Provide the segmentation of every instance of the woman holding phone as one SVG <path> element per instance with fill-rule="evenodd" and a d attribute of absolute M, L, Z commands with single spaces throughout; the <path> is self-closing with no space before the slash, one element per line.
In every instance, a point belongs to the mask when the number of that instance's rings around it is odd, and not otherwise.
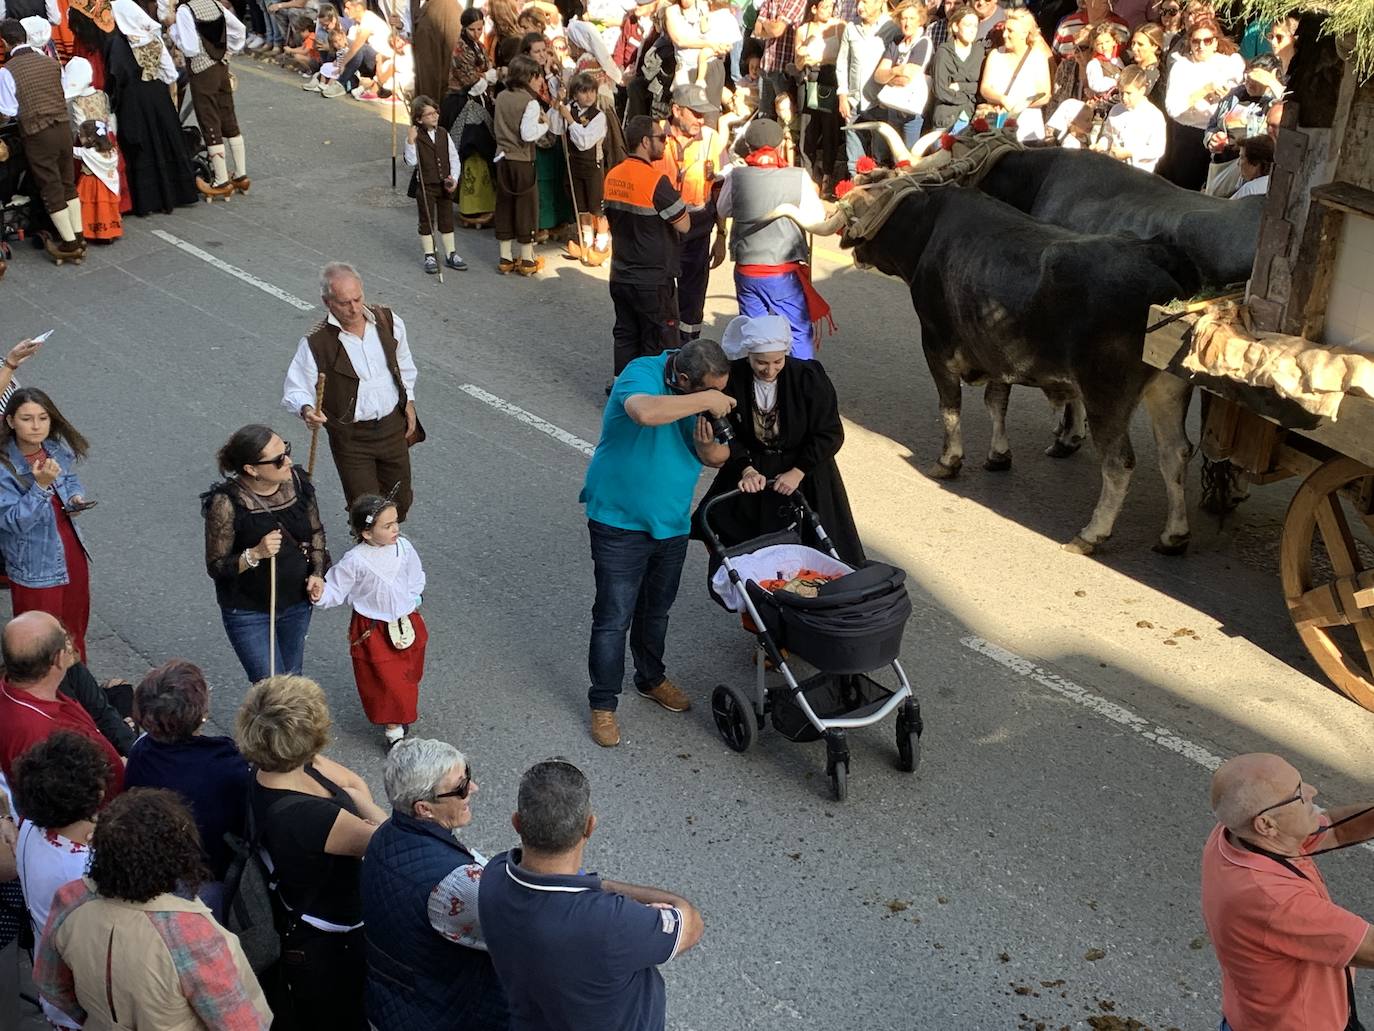
<path fill-rule="evenodd" d="M 0 429 L 0 549 L 10 581 L 14 615 L 33 610 L 48 612 L 64 624 L 83 663 L 86 659 L 85 634 L 89 620 L 90 600 L 88 556 L 72 517 L 90 506 L 73 467 L 89 451 L 86 439 L 68 422 L 45 392 L 27 386 L 10 391 Z M 25 358 L 38 348 L 36 342 L 24 341 L 5 358 L 6 374 L 11 377 L 18 364 L 15 351 L 32 344 Z"/>

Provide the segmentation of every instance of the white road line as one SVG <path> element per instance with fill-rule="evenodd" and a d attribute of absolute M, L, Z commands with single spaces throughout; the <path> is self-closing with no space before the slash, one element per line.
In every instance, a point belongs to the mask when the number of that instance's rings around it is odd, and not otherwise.
<path fill-rule="evenodd" d="M 570 433 L 534 414 L 511 403 L 472 384 L 462 384 L 459 389 L 480 401 L 542 432 L 556 440 L 588 456 L 592 455 L 595 449 L 594 445 Z"/>
<path fill-rule="evenodd" d="M 1022 657 L 976 636 L 961 638 L 962 645 L 1059 694 L 1101 717 L 1124 726 L 1151 742 L 1186 758 L 1210 771 L 1215 771 L 1224 760 L 1206 749 L 1179 736 L 1167 728 L 1156 725 L 1118 704 L 1093 694 L 1081 686 Z"/>
<path fill-rule="evenodd" d="M 228 263 L 186 241 L 160 229 L 154 229 L 151 234 L 162 240 L 230 275 L 302 311 L 310 312 L 316 310 L 317 305 L 303 300 Z"/>

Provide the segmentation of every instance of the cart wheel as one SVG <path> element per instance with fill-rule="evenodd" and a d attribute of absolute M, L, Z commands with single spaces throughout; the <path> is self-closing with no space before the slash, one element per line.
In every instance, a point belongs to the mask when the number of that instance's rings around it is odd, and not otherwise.
<path fill-rule="evenodd" d="M 847 797 L 847 782 L 848 764 L 847 760 L 834 763 L 830 773 L 830 777 L 833 794 L 836 802 L 844 802 Z"/>
<path fill-rule="evenodd" d="M 745 752 L 755 741 L 757 718 L 752 705 L 743 692 L 732 685 L 718 684 L 711 695 L 712 716 L 719 734 L 728 747 L 737 752 Z"/>
<path fill-rule="evenodd" d="M 908 698 L 899 711 L 896 721 L 896 741 L 899 758 L 898 768 L 903 772 L 914 773 L 919 766 L 921 758 L 920 737 L 923 731 L 923 724 L 918 703 Z"/>
<path fill-rule="evenodd" d="M 1369 479 L 1374 470 L 1350 458 L 1335 458 L 1320 466 L 1303 481 L 1293 498 L 1285 518 L 1280 553 L 1280 570 L 1285 598 L 1297 632 L 1320 668 L 1338 689 L 1366 709 L 1374 710 L 1374 569 L 1365 568 L 1351 530 L 1350 512 L 1370 526 L 1374 526 Z M 1314 552 L 1323 552 L 1330 573 L 1313 571 Z"/>

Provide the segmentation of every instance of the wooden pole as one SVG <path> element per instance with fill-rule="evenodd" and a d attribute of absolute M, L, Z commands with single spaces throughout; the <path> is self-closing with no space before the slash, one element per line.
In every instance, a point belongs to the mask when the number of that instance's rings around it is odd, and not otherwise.
<path fill-rule="evenodd" d="M 397 122 L 396 118 L 397 84 L 393 77 L 391 93 L 390 113 L 391 129 L 391 187 L 393 191 L 397 189 Z"/>
<path fill-rule="evenodd" d="M 307 467 L 307 475 L 313 479 L 314 474 L 318 445 L 319 424 L 311 429 L 311 439 Z M 314 410 L 317 415 L 321 413 L 325 384 L 325 372 L 319 371 L 317 379 Z"/>
<path fill-rule="evenodd" d="M 274 553 L 269 560 L 270 591 L 269 596 L 269 676 L 275 676 L 276 642 L 276 633 L 275 622 L 277 602 L 276 575 L 276 557 Z"/>

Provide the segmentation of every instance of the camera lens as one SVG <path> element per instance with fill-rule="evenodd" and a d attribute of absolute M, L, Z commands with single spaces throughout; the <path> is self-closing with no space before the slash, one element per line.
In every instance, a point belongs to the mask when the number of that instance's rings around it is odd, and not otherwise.
<path fill-rule="evenodd" d="M 722 416 L 712 416 L 711 423 L 714 433 L 714 438 L 717 444 L 729 444 L 735 437 L 735 430 L 726 417 Z"/>

